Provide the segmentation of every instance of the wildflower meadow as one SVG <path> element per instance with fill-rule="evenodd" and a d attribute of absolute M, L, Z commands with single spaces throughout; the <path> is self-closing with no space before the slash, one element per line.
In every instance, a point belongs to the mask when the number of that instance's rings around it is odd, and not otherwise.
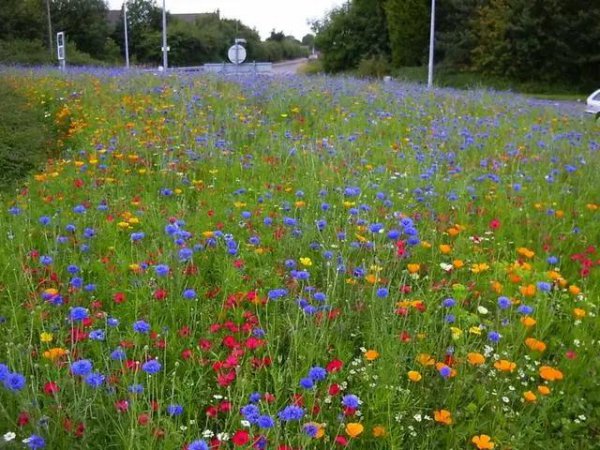
<path fill-rule="evenodd" d="M 0 449 L 103 449 L 583 449 L 600 448 L 600 327 L 597 315 L 600 290 L 600 127 L 587 117 L 510 94 L 481 91 L 426 90 L 423 86 L 332 77 L 227 77 L 83 70 L 70 72 L 4 70 L 0 76 L 56 129 L 54 158 L 1 196 L 0 214 Z"/>

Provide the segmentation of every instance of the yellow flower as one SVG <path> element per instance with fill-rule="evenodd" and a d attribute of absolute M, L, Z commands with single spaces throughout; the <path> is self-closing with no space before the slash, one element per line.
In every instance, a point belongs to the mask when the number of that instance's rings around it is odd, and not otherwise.
<path fill-rule="evenodd" d="M 480 434 L 482 435 L 474 436 L 471 441 L 479 450 L 488 450 L 492 449 L 496 446 L 495 445 L 491 440 L 490 436 L 484 434 Z"/>
<path fill-rule="evenodd" d="M 418 382 L 422 379 L 422 375 L 417 371 L 412 371 L 412 370 L 407 373 L 407 375 L 409 380 L 413 382 Z"/>
<path fill-rule="evenodd" d="M 313 265 L 311 258 L 307 257 L 301 257 L 300 260 L 300 262 L 302 265 L 308 267 Z"/>
<path fill-rule="evenodd" d="M 459 269 L 463 267 L 464 266 L 464 262 L 462 260 L 458 259 L 457 259 L 455 260 L 454 260 L 452 264 L 453 264 L 454 268 Z"/>
<path fill-rule="evenodd" d="M 526 402 L 530 402 L 531 403 L 537 401 L 537 396 L 531 391 L 527 391 L 523 393 L 523 397 Z"/>
<path fill-rule="evenodd" d="M 360 435 L 364 430 L 364 426 L 360 423 L 355 422 L 351 422 L 346 425 L 345 430 L 348 435 L 353 438 L 354 438 Z"/>
<path fill-rule="evenodd" d="M 53 333 L 43 332 L 40 334 L 40 341 L 43 343 L 47 343 L 52 342 L 53 338 Z"/>
<path fill-rule="evenodd" d="M 585 317 L 587 313 L 586 312 L 584 309 L 578 308 L 574 308 L 573 310 L 573 314 L 577 319 L 581 319 Z"/>
<path fill-rule="evenodd" d="M 517 249 L 517 253 L 520 255 L 529 259 L 533 258 L 534 255 L 535 257 L 535 253 L 532 251 L 524 247 L 521 247 Z"/>
<path fill-rule="evenodd" d="M 479 263 L 477 264 L 473 264 L 471 268 L 471 272 L 477 274 L 488 270 L 489 269 L 489 265 L 485 263 Z"/>
<path fill-rule="evenodd" d="M 439 423 L 446 425 L 451 425 L 453 422 L 452 416 L 450 411 L 443 409 L 441 410 L 435 410 L 434 413 L 434 420 Z"/>
<path fill-rule="evenodd" d="M 364 357 L 369 361 L 372 361 L 380 357 L 379 353 L 375 350 L 370 349 L 372 350 L 368 350 L 364 353 Z"/>

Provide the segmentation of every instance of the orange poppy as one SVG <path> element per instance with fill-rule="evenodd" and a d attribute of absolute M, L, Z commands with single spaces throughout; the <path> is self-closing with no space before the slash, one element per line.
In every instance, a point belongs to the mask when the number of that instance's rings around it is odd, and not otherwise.
<path fill-rule="evenodd" d="M 443 410 L 435 410 L 434 413 L 434 420 L 439 423 L 446 425 L 451 425 L 453 422 L 452 416 L 450 411 L 442 409 Z"/>
<path fill-rule="evenodd" d="M 495 446 L 490 436 L 483 434 L 475 436 L 474 436 L 471 441 L 479 450 L 486 450 L 493 449 Z"/>

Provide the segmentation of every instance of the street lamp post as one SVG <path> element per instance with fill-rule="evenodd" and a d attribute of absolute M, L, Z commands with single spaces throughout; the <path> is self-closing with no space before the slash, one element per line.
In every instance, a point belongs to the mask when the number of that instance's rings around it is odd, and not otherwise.
<path fill-rule="evenodd" d="M 48 37 L 50 54 L 53 55 L 53 39 L 52 28 L 51 15 L 50 4 L 50 0 L 46 0 L 47 17 Z"/>
<path fill-rule="evenodd" d="M 125 53 L 125 57 L 126 67 L 128 70 L 130 66 L 129 55 L 128 33 L 127 11 L 127 0 L 125 0 L 123 4 L 124 12 L 123 16 L 124 26 L 124 35 Z"/>
<path fill-rule="evenodd" d="M 431 11 L 430 34 L 429 56 L 428 73 L 428 85 L 427 83 L 428 88 L 432 88 L 433 78 L 433 73 L 434 51 L 434 42 L 435 20 L 435 0 L 431 0 Z"/>
<path fill-rule="evenodd" d="M 168 58 L 167 51 L 168 53 L 167 40 L 167 28 L 165 2 L 165 0 L 163 0 L 162 15 L 162 36 L 163 44 L 162 48 L 163 54 L 163 70 L 167 71 L 168 63 Z"/>

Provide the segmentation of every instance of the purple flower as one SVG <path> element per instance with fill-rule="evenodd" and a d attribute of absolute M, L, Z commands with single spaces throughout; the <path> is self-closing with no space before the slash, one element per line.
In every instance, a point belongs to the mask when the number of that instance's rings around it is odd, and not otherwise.
<path fill-rule="evenodd" d="M 45 448 L 46 444 L 44 438 L 38 435 L 34 434 L 24 440 L 29 449 L 38 449 Z"/>
<path fill-rule="evenodd" d="M 104 383 L 105 377 L 105 376 L 100 373 L 94 372 L 92 372 L 87 375 L 84 380 L 85 380 L 86 384 L 94 388 L 98 388 L 99 387 Z"/>
<path fill-rule="evenodd" d="M 312 380 L 316 381 L 320 381 L 324 380 L 327 376 L 327 370 L 321 367 L 316 366 L 314 367 L 313 367 L 309 370 L 308 375 Z"/>
<path fill-rule="evenodd" d="M 291 405 L 286 407 L 278 413 L 278 416 L 281 421 L 294 421 L 301 420 L 304 416 L 305 412 L 303 408 L 295 405 Z"/>
<path fill-rule="evenodd" d="M 91 361 L 86 359 L 74 361 L 71 365 L 71 372 L 73 375 L 84 376 L 88 375 L 92 370 L 93 366 Z"/>
<path fill-rule="evenodd" d="M 80 321 L 84 320 L 88 318 L 88 311 L 86 308 L 80 307 L 72 307 L 70 311 L 70 320 L 73 321 Z"/>
<path fill-rule="evenodd" d="M 158 373 L 161 369 L 161 364 L 156 360 L 152 360 L 145 362 L 142 366 L 142 370 L 147 373 L 150 374 L 154 374 Z"/>
<path fill-rule="evenodd" d="M 26 381 L 25 377 L 21 374 L 17 373 L 8 373 L 3 380 L 4 387 L 14 392 L 22 390 L 25 386 Z"/>
<path fill-rule="evenodd" d="M 188 446 L 188 450 L 209 450 L 209 447 L 207 443 L 203 440 L 198 440 L 191 442 Z"/>
<path fill-rule="evenodd" d="M 172 404 L 167 407 L 167 414 L 172 417 L 178 416 L 182 414 L 184 409 L 182 405 L 176 404 Z"/>
<path fill-rule="evenodd" d="M 360 404 L 360 400 L 358 396 L 351 394 L 349 394 L 342 397 L 342 404 L 343 406 L 349 408 L 356 409 L 358 408 Z"/>
<path fill-rule="evenodd" d="M 149 332 L 151 328 L 151 326 L 146 322 L 142 320 L 140 320 L 135 322 L 133 326 L 133 330 L 136 332 L 145 334 Z"/>

